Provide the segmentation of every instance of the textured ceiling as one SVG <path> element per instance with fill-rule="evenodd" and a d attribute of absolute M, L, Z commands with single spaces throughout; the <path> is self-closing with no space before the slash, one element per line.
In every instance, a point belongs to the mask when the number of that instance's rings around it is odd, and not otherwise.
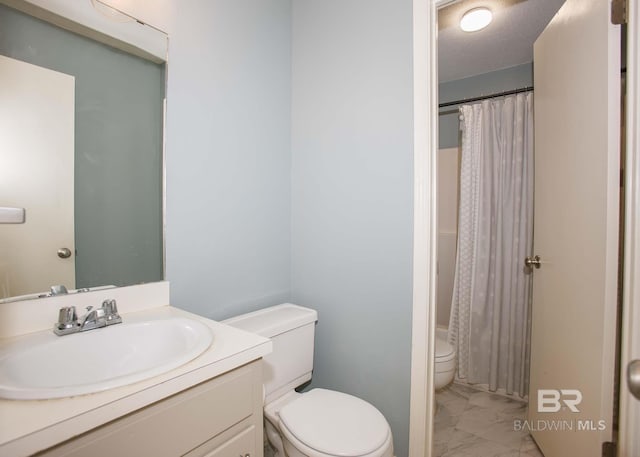
<path fill-rule="evenodd" d="M 564 2 L 564 0 L 464 0 L 439 10 L 438 61 L 440 82 L 455 80 L 533 61 L 533 43 Z M 493 22 L 486 28 L 480 31 L 468 33 L 461 30 L 458 25 L 460 17 L 469 9 L 482 6 L 487 7 L 493 11 Z"/>

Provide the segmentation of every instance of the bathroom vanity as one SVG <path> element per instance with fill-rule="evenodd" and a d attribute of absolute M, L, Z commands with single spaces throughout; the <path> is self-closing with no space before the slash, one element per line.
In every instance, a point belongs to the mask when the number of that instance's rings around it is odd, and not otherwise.
<path fill-rule="evenodd" d="M 28 338 L 48 338 L 58 307 L 71 301 L 80 307 L 109 297 L 117 300 L 123 322 L 145 322 L 161 319 L 190 319 L 206 324 L 213 336 L 213 343 L 198 357 L 170 371 L 130 384 L 90 394 L 44 400 L 14 400 L 0 399 L 0 456 L 125 456 L 132 455 L 175 456 L 263 456 L 263 422 L 262 357 L 271 352 L 271 340 L 166 305 L 157 306 L 168 301 L 168 282 L 150 284 L 92 292 L 68 297 L 55 297 L 0 306 L 0 352 Z M 92 354 L 96 357 L 118 357 L 118 354 L 101 353 Z M 95 331 L 110 332 L 109 327 Z"/>
<path fill-rule="evenodd" d="M 223 456 L 262 456 L 262 397 L 261 366 L 259 361 L 255 361 L 181 392 L 54 447 L 36 455 L 51 457 L 65 456 L 74 457 L 88 456 L 101 457 L 136 455 L 206 457 Z"/>

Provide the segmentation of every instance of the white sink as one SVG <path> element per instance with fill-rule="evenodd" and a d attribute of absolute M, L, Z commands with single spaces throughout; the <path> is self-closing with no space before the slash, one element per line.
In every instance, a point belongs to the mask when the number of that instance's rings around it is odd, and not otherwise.
<path fill-rule="evenodd" d="M 60 398 L 97 392 L 137 382 L 172 370 L 199 356 L 211 345 L 213 338 L 209 327 L 195 320 L 184 318 L 171 318 L 121 324 L 60 337 L 56 336 L 51 332 L 44 334 L 35 334 L 32 338 L 26 337 L 15 344 L 0 351 L 0 398 L 24 400 Z"/>

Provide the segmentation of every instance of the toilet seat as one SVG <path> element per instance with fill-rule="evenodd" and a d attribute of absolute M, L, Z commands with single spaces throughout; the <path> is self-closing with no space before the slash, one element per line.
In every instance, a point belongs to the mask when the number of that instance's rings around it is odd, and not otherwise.
<path fill-rule="evenodd" d="M 281 427 L 280 430 L 286 442 L 288 440 L 288 445 L 285 443 L 285 447 L 290 456 L 298 456 L 303 455 L 307 457 L 343 457 L 342 455 L 326 454 L 309 447 L 300 441 L 285 427 Z M 393 457 L 393 447 L 391 434 L 389 434 L 383 446 L 371 453 L 370 453 L 356 457 Z M 295 450 L 290 450 L 292 446 Z M 348 456 L 352 457 L 356 456 Z"/>
<path fill-rule="evenodd" d="M 371 457 L 382 456 L 391 444 L 391 434 L 389 426 L 385 418 L 375 407 L 363 400 L 347 394 L 323 389 L 314 389 L 301 395 L 296 399 L 282 408 L 279 413 L 281 432 L 292 444 L 306 455 L 314 456 Z"/>

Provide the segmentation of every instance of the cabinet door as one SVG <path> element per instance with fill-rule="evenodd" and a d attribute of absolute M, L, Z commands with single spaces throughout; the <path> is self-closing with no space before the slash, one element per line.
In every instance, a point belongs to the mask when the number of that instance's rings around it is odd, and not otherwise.
<path fill-rule="evenodd" d="M 203 455 L 199 452 L 190 453 L 188 457 L 202 456 L 203 457 L 257 457 L 255 450 L 255 428 L 253 425 L 233 437 L 227 441 L 208 452 L 204 449 L 206 445 L 196 451 L 206 452 Z"/>

